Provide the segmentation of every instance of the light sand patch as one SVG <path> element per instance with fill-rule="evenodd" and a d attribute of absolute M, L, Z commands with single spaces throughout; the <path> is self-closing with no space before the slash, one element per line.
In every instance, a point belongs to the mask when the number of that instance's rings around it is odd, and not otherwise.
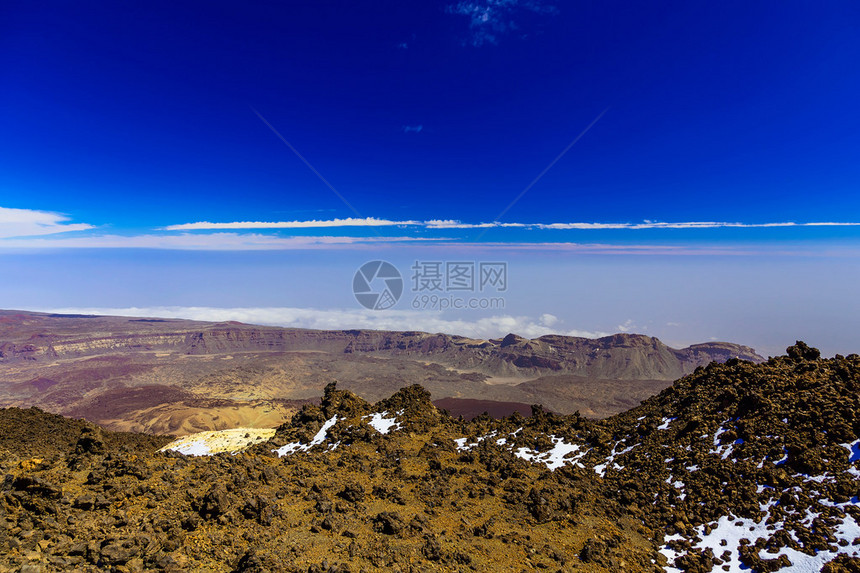
<path fill-rule="evenodd" d="M 237 453 L 257 443 L 265 441 L 273 437 L 277 431 L 273 428 L 235 428 L 233 429 L 202 432 L 183 437 L 170 443 L 159 451 L 175 451 L 187 455 L 199 456 L 206 455 L 212 455 L 223 452 Z"/>

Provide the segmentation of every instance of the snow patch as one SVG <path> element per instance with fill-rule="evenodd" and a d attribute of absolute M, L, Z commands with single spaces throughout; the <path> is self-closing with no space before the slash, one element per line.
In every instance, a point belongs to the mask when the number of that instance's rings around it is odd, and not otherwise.
<path fill-rule="evenodd" d="M 490 439 L 496 436 L 498 432 L 494 431 L 485 436 L 481 436 L 477 437 L 475 442 L 467 443 L 468 438 L 459 438 L 454 440 L 458 451 L 467 451 L 479 445 L 479 443 L 486 439 Z"/>
<path fill-rule="evenodd" d="M 860 461 L 860 440 L 857 440 L 852 443 L 848 443 L 840 444 L 844 448 L 848 449 L 849 453 L 849 463 Z"/>
<path fill-rule="evenodd" d="M 622 470 L 625 468 L 614 461 L 616 457 L 626 454 L 640 444 L 635 444 L 626 448 L 620 452 L 616 451 L 619 443 L 616 443 L 613 447 L 611 454 L 606 459 L 606 463 L 594 466 L 594 471 L 601 477 L 605 477 L 607 467 L 611 464 L 614 470 Z"/>
<path fill-rule="evenodd" d="M 731 444 L 721 444 L 720 436 L 728 430 L 721 425 L 715 433 L 713 440 L 713 447 L 708 453 L 718 455 L 724 460 L 728 458 L 732 453 L 735 445 L 739 445 L 745 442 L 740 438 L 736 440 Z M 730 420 L 726 420 L 725 424 Z"/>
<path fill-rule="evenodd" d="M 508 442 L 508 437 L 498 437 L 498 432 L 494 431 L 486 435 L 477 437 L 474 442 L 469 442 L 469 438 L 459 438 L 454 440 L 458 451 L 468 451 L 479 445 L 482 441 L 494 439 L 494 444 L 512 451 L 515 456 L 533 463 L 542 463 L 552 471 L 566 465 L 576 465 L 582 468 L 584 467 L 579 461 L 589 452 L 580 445 L 566 442 L 564 438 L 553 435 L 548 436 L 552 442 L 552 448 L 544 452 L 539 452 L 524 446 L 513 451 L 514 444 Z M 523 429 L 521 427 L 507 436 L 514 437 Z"/>
<path fill-rule="evenodd" d="M 696 542 L 691 544 L 692 550 L 701 551 L 710 548 L 715 556 L 720 557 L 725 562 L 720 566 L 714 566 L 711 573 L 726 571 L 737 573 L 749 571 L 747 567 L 741 564 L 739 557 L 739 549 L 742 539 L 747 539 L 752 546 L 760 539 L 767 539 L 785 528 L 783 522 L 767 524 L 770 514 L 770 508 L 778 502 L 772 499 L 769 503 L 759 505 L 761 510 L 766 513 L 762 520 L 758 522 L 744 518 L 738 518 L 730 514 L 722 517 L 708 525 L 711 529 L 710 534 L 705 534 L 706 525 L 696 528 Z M 784 554 L 792 564 L 777 570 L 783 573 L 814 573 L 841 554 L 860 558 L 860 545 L 854 545 L 854 541 L 860 536 L 860 526 L 852 515 L 846 512 L 843 519 L 832 531 L 837 542 L 831 545 L 831 550 L 817 551 L 813 556 L 788 547 L 783 547 L 775 553 L 769 553 L 763 548 L 758 555 L 763 559 L 775 559 Z M 668 562 L 664 569 L 668 573 L 675 573 L 679 571 L 674 565 L 676 559 L 684 554 L 671 548 L 668 542 L 684 539 L 680 534 L 663 538 L 668 543 L 659 551 L 667 557 Z M 808 528 L 821 515 L 807 508 L 805 517 L 800 524 Z M 825 500 L 820 500 L 821 504 L 844 509 L 849 505 L 857 506 L 860 501 L 856 497 L 846 503 L 838 504 Z M 795 541 L 800 541 L 792 530 L 788 532 Z"/>
<path fill-rule="evenodd" d="M 563 438 L 552 435 L 550 437 L 553 442 L 553 448 L 542 453 L 523 447 L 519 448 L 514 454 L 518 457 L 534 463 L 543 463 L 552 471 L 569 464 L 573 464 L 580 467 L 584 467 L 579 461 L 587 452 L 588 450 L 581 451 L 582 447 L 578 445 L 566 443 Z"/>
<path fill-rule="evenodd" d="M 325 422 L 321 428 L 308 444 L 303 444 L 296 442 L 285 445 L 272 451 L 282 457 L 296 453 L 310 450 L 313 447 L 321 444 L 326 441 L 328 430 L 336 424 L 339 417 L 335 416 Z"/>
<path fill-rule="evenodd" d="M 813 556 L 788 547 L 783 547 L 775 554 L 770 554 L 763 551 L 758 555 L 763 558 L 775 559 L 784 554 L 793 565 L 779 570 L 786 573 L 797 573 L 818 572 L 827 563 L 835 559 L 838 555 L 843 554 L 855 557 L 860 557 L 860 545 L 852 545 L 860 535 L 860 526 L 851 514 L 846 514 L 844 520 L 832 531 L 838 543 L 831 547 L 836 547 L 836 551 L 819 551 Z M 842 547 L 838 542 L 844 542 L 848 544 Z"/>
<path fill-rule="evenodd" d="M 374 413 L 369 416 L 366 416 L 361 419 L 367 420 L 369 418 L 368 424 L 380 433 L 384 435 L 389 433 L 389 432 L 400 428 L 400 424 L 396 420 L 396 416 L 392 417 L 385 417 L 390 414 L 386 411 L 379 413 Z"/>

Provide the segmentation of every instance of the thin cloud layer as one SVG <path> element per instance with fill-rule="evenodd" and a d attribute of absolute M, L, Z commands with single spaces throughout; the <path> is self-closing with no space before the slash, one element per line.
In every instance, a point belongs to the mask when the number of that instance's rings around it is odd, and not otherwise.
<path fill-rule="evenodd" d="M 375 237 L 319 236 L 284 237 L 274 235 L 258 234 L 218 233 L 198 234 L 184 233 L 176 235 L 162 235 L 148 234 L 132 236 L 112 235 L 60 238 L 0 239 L 0 249 L 72 249 L 76 248 L 95 249 L 112 248 L 135 249 L 153 249 L 213 251 L 288 250 L 349 247 L 364 248 L 370 245 L 391 244 L 432 241 L 434 239 L 419 239 L 412 237 Z"/>
<path fill-rule="evenodd" d="M 751 255 L 766 251 L 773 255 L 857 255 L 856 245 L 842 248 L 749 243 L 729 245 L 699 243 L 685 240 L 678 235 L 676 244 L 618 242 L 613 239 L 584 242 L 570 241 L 569 236 L 545 235 L 529 239 L 521 235 L 497 235 L 493 242 L 480 241 L 454 231 L 478 229 L 572 232 L 585 232 L 655 230 L 675 230 L 838 227 L 858 227 L 860 223 L 831 221 L 807 222 L 745 222 L 689 221 L 671 222 L 647 220 L 635 223 L 572 222 L 560 223 L 487 222 L 471 223 L 453 219 L 399 220 L 374 217 L 359 217 L 282 221 L 193 222 L 173 225 L 139 234 L 67 233 L 95 229 L 91 224 L 70 223 L 67 216 L 55 212 L 0 207 L 0 249 L 93 249 L 110 248 L 232 251 L 322 249 L 361 249 L 404 246 L 432 248 L 491 249 L 495 251 L 559 251 L 588 254 L 679 255 Z M 312 231 L 322 229 L 381 229 L 397 227 L 399 233 L 373 236 L 358 236 L 353 232 L 341 232 L 322 235 L 284 236 L 279 230 Z M 434 235 L 430 231 L 452 231 L 446 236 Z"/>
<path fill-rule="evenodd" d="M 407 225 L 405 226 L 421 225 L 419 221 L 396 221 L 371 217 L 361 218 L 337 218 L 329 220 L 291 221 L 270 222 L 254 221 L 225 222 L 219 223 L 205 221 L 166 226 L 164 230 L 170 231 L 183 230 L 223 230 L 254 229 L 284 229 L 348 227 L 375 227 Z"/>
<path fill-rule="evenodd" d="M 477 47 L 487 44 L 497 44 L 500 36 L 516 31 L 520 28 L 516 22 L 518 13 L 527 11 L 540 14 L 553 14 L 558 11 L 554 6 L 535 0 L 475 0 L 471 1 L 461 1 L 447 7 L 447 11 L 452 14 L 468 17 L 471 36 L 470 44 Z"/>
<path fill-rule="evenodd" d="M 525 316 L 499 315 L 469 320 L 447 318 L 440 313 L 406 310 L 375 311 L 360 309 L 319 309 L 276 307 L 256 308 L 170 307 L 86 308 L 73 308 L 33 309 L 51 313 L 107 315 L 137 317 L 178 318 L 213 322 L 236 321 L 252 324 L 326 330 L 361 329 L 384 330 L 416 330 L 434 333 L 440 332 L 480 339 L 500 338 L 511 332 L 529 338 L 552 334 L 596 338 L 610 334 L 605 332 L 561 328 L 559 319 L 547 313 L 536 318 Z"/>
<path fill-rule="evenodd" d="M 39 236 L 76 231 L 88 230 L 94 228 L 92 225 L 79 223 L 68 223 L 69 217 L 62 214 L 52 212 L 26 209 L 21 209 L 0 207 L 0 238 Z"/>
<path fill-rule="evenodd" d="M 182 230 L 303 229 L 345 227 L 380 227 L 391 226 L 416 227 L 430 229 L 473 229 L 512 228 L 550 230 L 620 230 L 752 228 L 801 227 L 821 227 L 860 226 L 860 222 L 770 222 L 754 223 L 709 221 L 665 222 L 648 220 L 638 223 L 621 222 L 615 223 L 581 222 L 553 223 L 491 222 L 471 223 L 448 219 L 433 219 L 424 221 L 410 220 L 394 220 L 371 217 L 364 218 L 338 218 L 326 220 L 263 222 L 197 222 L 171 225 L 164 228 L 169 231 Z"/>

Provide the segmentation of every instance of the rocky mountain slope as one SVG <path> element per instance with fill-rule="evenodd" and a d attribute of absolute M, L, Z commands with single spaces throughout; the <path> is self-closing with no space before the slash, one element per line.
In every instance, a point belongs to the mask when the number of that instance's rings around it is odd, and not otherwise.
<path fill-rule="evenodd" d="M 527 340 L 512 334 L 498 340 L 474 340 L 451 335 L 414 332 L 319 331 L 149 318 L 53 315 L 0 310 L 0 406 L 38 407 L 52 412 L 89 419 L 112 429 L 180 434 L 242 426 L 271 427 L 317 396 L 332 378 L 368 401 L 377 401 L 412 383 L 421 383 L 437 399 L 447 398 L 510 403 L 499 411 L 513 412 L 523 404 L 541 403 L 550 410 L 602 418 L 631 407 L 669 385 L 670 381 L 708 362 L 738 358 L 761 361 L 751 348 L 725 343 L 709 343 L 676 350 L 653 338 L 637 335 L 617 335 L 596 340 L 556 336 Z"/>
<path fill-rule="evenodd" d="M 107 432 L 32 410 L 0 410 L 4 437 L 0 565 L 11 570 L 68 570 L 339 571 L 529 571 L 820 571 L 832 573 L 858 571 L 860 560 L 860 355 L 821 360 L 816 350 L 798 342 L 784 355 L 760 364 L 737 360 L 702 367 L 636 408 L 604 420 L 549 414 L 536 407 L 530 417 L 453 419 L 434 407 L 425 389 L 412 385 L 373 405 L 330 383 L 319 405 L 306 404 L 266 442 L 251 434 L 241 452 L 198 457 L 158 451 L 168 439 Z"/>

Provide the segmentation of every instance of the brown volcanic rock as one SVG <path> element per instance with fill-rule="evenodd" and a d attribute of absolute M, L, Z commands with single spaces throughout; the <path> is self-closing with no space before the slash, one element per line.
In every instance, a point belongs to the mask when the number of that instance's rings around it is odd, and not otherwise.
<path fill-rule="evenodd" d="M 128 448 L 147 452 L 171 442 L 172 437 L 130 433 L 103 432 L 99 427 L 84 420 L 69 418 L 45 412 L 37 408 L 0 408 L 0 452 L 6 452 L 18 457 L 56 458 L 69 454 L 103 454 L 112 449 Z"/>
<path fill-rule="evenodd" d="M 562 416 L 536 409 L 530 418 L 455 420 L 434 408 L 425 389 L 411 385 L 372 406 L 354 394 L 329 384 L 319 406 L 306 405 L 278 434 L 307 444 L 330 416 L 340 421 L 314 446 L 280 459 L 270 453 L 279 443 L 258 444 L 244 453 L 198 458 L 154 452 L 161 442 L 150 436 L 121 437 L 35 410 L 0 410 L 0 429 L 12 432 L 0 451 L 0 472 L 7 476 L 0 487 L 0 569 L 18 570 L 32 562 L 49 571 L 72 570 L 348 571 L 375 570 L 426 571 L 483 571 L 558 570 L 658 572 L 666 562 L 667 545 L 680 554 L 674 565 L 685 571 L 718 571 L 732 559 L 752 571 L 777 571 L 789 565 L 789 557 L 775 555 L 786 547 L 813 559 L 836 551 L 860 553 L 860 540 L 836 540 L 840 525 L 860 518 L 857 451 L 860 434 L 860 355 L 821 360 L 807 345 L 796 344 L 787 355 L 759 364 L 736 360 L 701 368 L 634 409 L 595 423 L 576 415 Z M 762 522 L 768 514 L 772 527 L 740 531 L 750 542 L 721 545 L 733 555 L 690 549 L 697 539 L 731 523 Z M 361 422 L 369 412 L 396 414 L 401 428 L 384 435 Z M 553 472 L 539 462 L 522 459 L 539 455 L 548 462 L 558 445 L 576 446 Z M 855 571 L 858 559 L 842 556 L 824 565 L 824 571 Z M 38 451 L 45 459 L 27 459 Z"/>
<path fill-rule="evenodd" d="M 274 458 L 262 444 L 246 454 L 194 458 L 148 451 L 125 452 L 121 446 L 90 453 L 74 465 L 60 461 L 26 467 L 0 454 L 0 470 L 9 475 L 0 488 L 0 569 L 17 569 L 33 561 L 47 571 L 80 570 L 325 571 L 398 570 L 518 570 L 523 567 L 555 570 L 575 564 L 586 543 L 604 543 L 591 571 L 651 571 L 652 547 L 635 523 L 626 517 L 608 519 L 600 505 L 585 509 L 596 492 L 592 484 L 579 485 L 505 454 L 488 463 L 458 453 L 449 443 L 460 432 L 459 424 L 436 411 L 421 388 L 411 387 L 375 406 L 403 410 L 403 423 L 413 428 L 366 440 L 342 441 L 336 449 L 321 447 L 283 459 Z M 331 385 L 322 400 L 328 414 L 355 417 L 366 409 L 360 399 Z M 566 501 L 573 496 L 580 500 L 576 510 Z M 418 419 L 430 423 L 422 432 Z M 406 420 L 406 411 L 419 418 Z"/>

